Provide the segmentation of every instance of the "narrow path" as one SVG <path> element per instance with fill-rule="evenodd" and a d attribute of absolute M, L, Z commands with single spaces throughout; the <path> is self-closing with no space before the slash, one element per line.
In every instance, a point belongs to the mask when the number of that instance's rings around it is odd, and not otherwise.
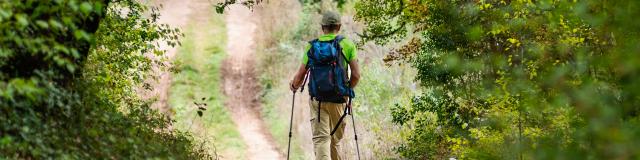
<path fill-rule="evenodd" d="M 260 88 L 255 70 L 255 38 L 256 24 L 250 10 L 245 7 L 237 5 L 233 5 L 225 11 L 225 15 L 228 41 L 226 51 L 229 56 L 222 64 L 222 83 L 227 100 L 225 104 L 232 114 L 232 118 L 248 148 L 248 158 L 252 160 L 264 160 L 283 159 L 282 153 L 279 153 L 272 136 L 266 129 L 260 115 L 260 105 L 258 96 Z"/>
<path fill-rule="evenodd" d="M 151 5 L 157 7 L 162 6 L 158 11 L 160 15 L 158 22 L 160 24 L 166 24 L 172 27 L 184 30 L 191 17 L 201 17 L 207 14 L 205 12 L 199 11 L 203 8 L 198 6 L 204 6 L 206 10 L 207 0 L 156 0 L 151 2 Z M 145 99 L 151 98 L 157 96 L 158 100 L 152 104 L 152 108 L 158 109 L 161 113 L 169 113 L 170 107 L 168 104 L 168 92 L 171 86 L 171 73 L 167 71 L 163 71 L 160 66 L 154 65 L 153 68 L 153 72 L 157 79 L 149 79 L 145 81 L 150 84 L 153 89 L 148 93 L 142 93 Z M 160 42 L 159 50 L 165 50 L 164 58 L 165 56 L 168 60 L 162 64 L 169 67 L 173 58 L 176 54 L 178 46 L 174 47 L 169 46 L 166 42 Z M 152 54 L 149 55 L 154 57 L 156 56 Z M 156 57 L 158 59 L 163 57 Z M 199 12 L 193 12 L 198 10 Z"/>

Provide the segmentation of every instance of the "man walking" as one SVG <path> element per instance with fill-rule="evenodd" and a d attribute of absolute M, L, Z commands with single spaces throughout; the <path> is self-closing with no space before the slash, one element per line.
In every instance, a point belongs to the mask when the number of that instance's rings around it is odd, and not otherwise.
<path fill-rule="evenodd" d="M 302 63 L 290 84 L 290 89 L 294 92 L 303 85 L 305 77 L 308 74 L 309 85 L 311 118 L 311 126 L 312 130 L 315 156 L 317 160 L 327 160 L 329 159 L 338 160 L 342 158 L 338 155 L 339 143 L 343 136 L 345 126 L 344 122 L 340 123 L 341 117 L 344 113 L 345 109 L 350 101 L 354 96 L 353 88 L 357 85 L 360 77 L 357 61 L 356 47 L 353 42 L 338 35 L 341 26 L 340 15 L 335 12 L 328 11 L 323 14 L 321 25 L 323 34 L 317 39 L 310 42 L 306 47 L 306 52 L 304 53 Z M 351 74 L 347 76 L 350 68 Z"/>

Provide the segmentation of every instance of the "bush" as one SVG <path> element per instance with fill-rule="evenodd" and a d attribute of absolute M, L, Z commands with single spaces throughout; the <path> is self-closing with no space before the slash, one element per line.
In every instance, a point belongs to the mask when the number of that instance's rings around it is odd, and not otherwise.
<path fill-rule="evenodd" d="M 135 87 L 140 86 L 153 60 L 142 54 L 151 52 L 161 54 L 154 45 L 156 40 L 167 39 L 174 44 L 179 31 L 156 24 L 157 15 L 154 10 L 149 18 L 142 15 L 149 9 L 135 1 L 94 1 L 11 0 L 0 2 L 0 85 L 0 158 L 37 159 L 49 158 L 62 159 L 121 159 L 164 158 L 171 157 L 181 159 L 212 158 L 198 150 L 188 134 L 167 130 L 167 126 L 171 123 L 169 119 L 149 108 L 150 102 L 141 101 L 135 94 Z"/>
<path fill-rule="evenodd" d="M 627 1 L 606 2 L 596 1 L 453 1 L 431 0 L 423 1 L 368 0 L 357 3 L 357 19 L 367 24 L 363 38 L 383 44 L 390 42 L 409 39 L 405 46 L 399 48 L 387 56 L 386 60 L 392 62 L 408 62 L 419 71 L 416 79 L 427 92 L 416 97 L 410 106 L 399 106 L 393 109 L 394 122 L 411 132 L 405 136 L 406 143 L 398 148 L 399 154 L 412 159 L 439 159 L 451 157 L 470 159 L 634 159 L 640 156 L 637 149 L 640 130 L 638 123 L 639 100 L 638 83 L 633 83 L 638 77 L 638 57 L 630 53 L 640 52 L 638 32 L 632 29 L 640 24 L 630 18 L 638 13 L 640 3 Z"/>

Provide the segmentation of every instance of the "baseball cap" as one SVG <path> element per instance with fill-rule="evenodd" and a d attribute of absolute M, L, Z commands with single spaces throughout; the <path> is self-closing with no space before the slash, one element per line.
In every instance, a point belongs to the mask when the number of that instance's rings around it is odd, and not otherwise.
<path fill-rule="evenodd" d="M 322 20 L 321 25 L 330 25 L 341 24 L 340 19 L 341 21 L 340 15 L 337 13 L 333 11 L 325 11 L 322 15 Z"/>

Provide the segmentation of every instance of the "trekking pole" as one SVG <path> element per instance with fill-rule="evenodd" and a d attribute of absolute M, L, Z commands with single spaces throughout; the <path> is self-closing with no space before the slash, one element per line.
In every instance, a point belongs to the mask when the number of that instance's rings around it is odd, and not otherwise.
<path fill-rule="evenodd" d="M 292 135 L 292 121 L 294 113 L 295 99 L 296 90 L 293 91 L 292 106 L 290 118 L 289 139 L 288 142 L 287 159 L 288 160 L 289 160 L 290 148 L 291 141 Z M 305 84 L 307 80 L 309 75 L 309 71 L 307 71 L 307 72 L 304 79 L 300 92 L 303 92 L 304 88 L 304 84 Z"/>
<path fill-rule="evenodd" d="M 295 97 L 296 91 L 293 91 L 292 105 L 290 122 L 289 134 L 289 138 L 287 154 L 287 160 L 289 160 L 290 148 L 291 141 L 292 135 L 292 122 L 295 103 Z"/>
<path fill-rule="evenodd" d="M 357 152 L 358 160 L 360 160 L 359 147 L 358 143 L 358 139 L 357 135 L 355 122 L 353 112 L 353 110 L 351 106 L 351 98 L 349 98 L 348 106 L 349 110 L 349 114 L 351 115 L 352 122 L 354 133 L 354 137 L 355 139 Z"/>

